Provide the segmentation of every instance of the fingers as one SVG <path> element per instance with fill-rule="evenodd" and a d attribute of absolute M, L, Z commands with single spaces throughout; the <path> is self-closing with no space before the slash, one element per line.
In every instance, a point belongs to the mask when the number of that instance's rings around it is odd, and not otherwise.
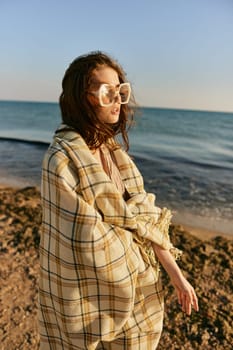
<path fill-rule="evenodd" d="M 192 297 L 193 297 L 192 301 L 192 305 L 195 311 L 199 311 L 198 300 L 198 299 L 194 290 L 193 289 Z"/>
<path fill-rule="evenodd" d="M 183 302 L 182 304 L 182 294 L 178 289 L 177 291 L 178 301 L 181 306 L 182 306 Z"/>
<path fill-rule="evenodd" d="M 189 296 L 190 295 L 186 296 L 185 305 L 185 312 L 187 315 L 191 315 L 192 307 L 192 301 L 191 301 Z"/>
<path fill-rule="evenodd" d="M 198 304 L 198 299 L 196 295 L 195 291 L 191 284 L 182 276 L 182 277 L 177 279 L 172 280 L 172 282 L 176 290 L 177 295 L 179 304 L 181 305 L 182 311 L 186 313 L 187 315 L 191 315 L 192 309 L 192 308 L 196 311 L 200 310 L 199 309 Z"/>
<path fill-rule="evenodd" d="M 187 293 L 183 293 L 181 300 L 181 305 L 182 311 L 188 315 L 191 315 L 192 307 L 192 302 L 189 294 Z"/>
<path fill-rule="evenodd" d="M 181 299 L 181 307 L 183 312 L 189 315 L 191 314 L 192 306 L 191 300 L 190 296 L 188 292 L 183 292 L 185 293 L 180 293 L 182 294 Z"/>
<path fill-rule="evenodd" d="M 198 304 L 198 300 L 195 292 L 193 288 L 189 289 L 191 290 L 180 291 L 182 290 L 177 290 L 177 295 L 179 304 L 181 305 L 182 311 L 188 315 L 191 315 L 192 309 L 192 308 L 196 311 L 200 310 L 199 309 Z"/>

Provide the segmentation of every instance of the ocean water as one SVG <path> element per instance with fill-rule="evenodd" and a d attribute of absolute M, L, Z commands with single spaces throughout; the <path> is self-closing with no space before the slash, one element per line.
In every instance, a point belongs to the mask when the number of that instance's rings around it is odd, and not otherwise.
<path fill-rule="evenodd" d="M 180 221 L 184 223 L 222 232 L 233 234 L 233 113 L 208 112 L 198 111 L 149 108 L 142 108 L 135 118 L 136 122 L 129 134 L 130 138 L 130 153 L 144 176 L 145 186 L 147 190 L 156 194 L 158 205 L 171 208 L 174 213 L 174 221 Z M 40 185 L 41 164 L 43 156 L 52 138 L 53 133 L 61 121 L 58 103 L 48 103 L 0 101 L 0 155 L 1 159 L 0 176 L 0 184 L 20 186 Z"/>

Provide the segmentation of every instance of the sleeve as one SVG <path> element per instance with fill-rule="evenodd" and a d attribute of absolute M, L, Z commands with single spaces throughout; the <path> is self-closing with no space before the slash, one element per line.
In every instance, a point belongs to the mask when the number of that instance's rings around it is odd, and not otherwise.
<path fill-rule="evenodd" d="M 156 244 L 157 244 L 166 250 L 170 250 L 175 259 L 179 258 L 181 254 L 180 250 L 174 247 L 170 240 L 169 231 L 169 227 L 171 223 L 172 214 L 170 210 L 166 208 L 160 208 L 155 205 L 155 195 L 149 193 L 143 192 L 144 193 L 135 194 L 131 196 L 127 203 L 132 213 L 136 216 L 137 226 L 137 233 L 140 241 L 147 240 Z"/>
<path fill-rule="evenodd" d="M 144 188 L 144 181 L 141 173 L 132 159 L 128 155 L 128 154 L 119 150 L 115 154 L 118 166 L 129 197 L 126 203 L 128 210 L 131 212 L 135 219 L 137 228 L 136 230 L 139 241 L 147 241 L 156 243 L 164 249 L 168 250 L 173 248 L 168 232 L 172 216 L 170 211 L 165 208 L 161 209 L 155 205 L 155 195 L 151 193 L 147 193 Z"/>
<path fill-rule="evenodd" d="M 102 221 L 101 215 L 84 200 L 78 189 L 79 180 L 71 162 L 59 153 L 47 160 L 47 166 L 44 165 L 42 187 L 43 219 L 44 235 L 41 245 L 41 261 L 46 274 L 46 291 L 51 297 L 53 307 L 60 326 L 65 330 L 66 334 L 73 334 L 80 335 L 80 339 L 91 335 L 97 339 L 104 339 L 110 341 L 122 329 L 133 309 L 138 272 L 138 247 L 133 241 L 131 232 L 116 226 L 110 225 Z"/>

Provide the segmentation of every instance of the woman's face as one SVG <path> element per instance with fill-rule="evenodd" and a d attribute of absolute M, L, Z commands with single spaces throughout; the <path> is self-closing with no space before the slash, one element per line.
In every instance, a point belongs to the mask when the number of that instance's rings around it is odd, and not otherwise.
<path fill-rule="evenodd" d="M 118 122 L 119 118 L 121 105 L 119 96 L 115 98 L 114 103 L 110 106 L 105 107 L 101 107 L 99 101 L 98 97 L 89 93 L 88 98 L 91 104 L 96 107 L 96 112 L 97 116 L 101 122 L 112 124 Z M 112 68 L 107 66 L 103 66 L 94 70 L 90 79 L 90 85 L 89 90 L 93 92 L 98 91 L 99 87 L 103 84 L 110 84 L 116 87 L 120 84 L 118 73 Z"/>

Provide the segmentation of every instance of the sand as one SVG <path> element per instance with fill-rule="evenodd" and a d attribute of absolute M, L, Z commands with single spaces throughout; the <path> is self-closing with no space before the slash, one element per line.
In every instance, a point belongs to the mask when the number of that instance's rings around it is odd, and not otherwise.
<path fill-rule="evenodd" d="M 232 349 L 233 337 L 232 321 L 233 313 L 233 242 L 231 236 L 220 235 L 216 232 L 176 224 L 171 226 L 170 233 L 173 243 L 185 252 L 179 264 L 187 277 L 194 286 L 199 298 L 200 311 L 192 313 L 190 317 L 183 314 L 178 304 L 174 290 L 170 283 L 167 275 L 163 271 L 163 276 L 166 299 L 164 329 L 158 350 L 167 350 Z M 0 350 L 32 349 L 39 349 L 39 343 L 37 319 L 38 303 L 37 304 L 38 288 L 39 256 L 38 252 L 41 220 L 40 194 L 35 187 L 16 189 L 0 186 Z"/>

